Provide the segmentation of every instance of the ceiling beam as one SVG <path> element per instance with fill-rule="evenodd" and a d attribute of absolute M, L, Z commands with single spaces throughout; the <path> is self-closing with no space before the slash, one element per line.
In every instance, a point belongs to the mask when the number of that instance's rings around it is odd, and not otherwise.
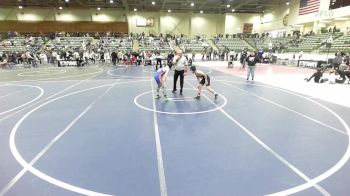
<path fill-rule="evenodd" d="M 84 6 L 84 3 L 80 0 L 75 0 L 82 6 Z M 65 2 L 65 4 L 66 4 L 66 3 Z"/>
<path fill-rule="evenodd" d="M 246 0 L 246 1 L 235 6 L 232 8 L 236 10 L 244 6 L 245 5 L 246 5 L 252 2 L 255 2 L 257 0 Z"/>
<path fill-rule="evenodd" d="M 124 8 L 125 7 L 126 10 L 129 11 L 129 6 L 127 0 L 122 0 L 122 4 Z"/>
<path fill-rule="evenodd" d="M 161 10 L 163 10 L 166 3 L 166 0 L 163 0 L 161 8 Z"/>
<path fill-rule="evenodd" d="M 246 4 L 246 6 L 260 6 L 258 5 L 262 6 L 267 7 L 272 7 L 281 6 L 281 4 L 259 4 L 253 3 L 255 4 L 251 3 L 253 4 Z"/>
<path fill-rule="evenodd" d="M 54 5 L 49 1 L 42 1 L 38 2 L 37 0 L 33 1 L 28 1 L 30 2 L 20 1 L 20 2 L 18 1 L 19 4 L 21 4 L 29 6 L 33 6 L 37 7 L 37 6 L 41 7 L 41 6 L 45 7 L 54 8 L 57 6 L 55 5 Z"/>
<path fill-rule="evenodd" d="M 39 4 L 36 0 L 32 1 L 30 1 L 30 3 L 35 5 L 36 6 L 40 5 Z"/>
<path fill-rule="evenodd" d="M 202 3 L 198 8 L 198 9 L 202 9 L 207 3 L 207 0 L 203 1 Z"/>

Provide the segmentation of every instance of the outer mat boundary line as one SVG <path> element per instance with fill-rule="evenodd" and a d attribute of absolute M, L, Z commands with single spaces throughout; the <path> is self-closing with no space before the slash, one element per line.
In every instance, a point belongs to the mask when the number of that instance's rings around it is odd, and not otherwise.
<path fill-rule="evenodd" d="M 259 144 L 266 150 L 288 167 L 302 178 L 308 182 L 309 182 L 312 180 L 308 177 L 297 168 L 290 163 L 280 155 L 267 145 L 261 140 L 257 137 L 244 126 L 235 119 L 224 110 L 225 109 L 220 108 L 219 110 L 227 117 L 232 121 L 244 131 Z M 324 195 L 328 196 L 330 195 L 325 189 L 320 186 L 316 184 L 311 185 L 313 186 L 318 190 Z M 215 104 L 212 100 L 205 95 L 203 94 L 204 97 Z M 194 88 L 195 88 L 191 83 L 190 85 L 187 81 L 188 84 Z M 280 195 L 282 194 L 277 194 Z"/>

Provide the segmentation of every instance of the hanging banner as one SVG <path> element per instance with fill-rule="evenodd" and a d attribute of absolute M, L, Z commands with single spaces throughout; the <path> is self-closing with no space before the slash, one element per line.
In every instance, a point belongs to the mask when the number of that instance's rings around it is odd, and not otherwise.
<path fill-rule="evenodd" d="M 244 23 L 243 32 L 244 33 L 252 33 L 253 28 L 253 24 L 251 23 Z"/>

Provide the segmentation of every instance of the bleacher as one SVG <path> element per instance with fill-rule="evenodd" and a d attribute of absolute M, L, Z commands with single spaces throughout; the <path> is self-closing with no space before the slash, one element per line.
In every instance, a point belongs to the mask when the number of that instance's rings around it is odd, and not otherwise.
<path fill-rule="evenodd" d="M 198 40 L 196 39 L 184 38 L 179 46 L 181 48 L 187 50 L 185 51 L 190 50 L 194 52 L 201 52 L 205 49 L 204 48 L 209 46 L 209 44 L 207 40 L 206 39 L 202 39 Z"/>
<path fill-rule="evenodd" d="M 158 39 L 155 39 L 151 42 L 141 42 L 139 48 L 140 51 L 150 51 L 155 52 L 153 51 L 158 51 L 162 53 L 164 52 L 168 52 L 172 50 L 168 42 L 162 42 Z"/>
<path fill-rule="evenodd" d="M 44 42 L 42 38 L 43 37 L 33 37 L 29 38 L 21 37 L 12 37 L 14 38 L 3 40 L 1 43 L 0 51 L 3 52 L 23 52 L 27 50 L 36 50 L 40 49 Z"/>
<path fill-rule="evenodd" d="M 256 48 L 258 47 L 258 44 L 260 44 L 260 45 L 266 42 L 266 40 L 263 38 L 245 38 L 245 41 L 249 42 L 248 43 Z M 266 45 L 269 43 L 267 41 L 267 44 Z"/>
<path fill-rule="evenodd" d="M 341 35 L 340 33 L 330 34 L 332 33 L 321 33 L 323 34 L 319 34 L 312 36 L 305 36 L 301 38 L 300 39 L 298 43 L 298 44 L 289 43 L 287 46 L 286 52 L 297 52 L 301 51 L 306 52 L 312 52 L 312 51 L 317 49 L 326 43 L 326 41 L 332 34 L 333 38 L 333 39 Z"/>
<path fill-rule="evenodd" d="M 117 50 L 124 51 L 131 50 L 132 48 L 132 40 L 130 40 L 127 38 L 122 38 L 108 37 L 104 37 L 99 40 L 99 44 L 107 48 L 112 51 L 113 49 L 114 51 Z"/>
<path fill-rule="evenodd" d="M 52 41 L 52 45 L 55 47 L 68 47 L 77 48 L 81 48 L 84 42 L 86 43 L 91 42 L 92 42 L 93 38 L 91 37 L 57 37 Z"/>
<path fill-rule="evenodd" d="M 243 40 L 239 38 L 220 38 L 216 44 L 217 46 L 220 50 L 224 50 L 226 46 L 229 50 L 232 50 L 236 52 L 239 52 L 247 48 L 250 50 L 254 49 L 248 44 L 248 43 Z"/>
<path fill-rule="evenodd" d="M 290 42 L 293 38 L 294 37 L 279 37 L 275 38 L 267 37 L 261 37 L 259 38 L 246 38 L 247 43 L 248 42 L 256 48 L 257 50 L 263 48 L 261 49 L 268 50 L 269 48 L 270 41 L 272 43 L 272 47 L 278 47 L 282 45 L 283 46 Z"/>
<path fill-rule="evenodd" d="M 331 48 L 329 48 L 329 52 L 333 53 L 341 51 L 348 53 L 350 52 L 350 35 L 344 35 L 339 38 L 334 40 L 331 46 Z M 324 52 L 322 53 L 328 52 L 328 47 L 327 49 L 326 45 L 320 48 L 320 52 Z"/>

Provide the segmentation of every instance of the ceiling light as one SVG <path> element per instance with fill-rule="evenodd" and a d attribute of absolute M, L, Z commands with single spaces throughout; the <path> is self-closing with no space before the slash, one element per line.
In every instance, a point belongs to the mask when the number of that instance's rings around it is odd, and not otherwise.
<path fill-rule="evenodd" d="M 155 3 L 156 2 L 152 1 L 152 5 L 155 5 Z"/>
<path fill-rule="evenodd" d="M 63 9 L 60 5 L 59 9 L 62 10 Z"/>
<path fill-rule="evenodd" d="M 135 7 L 134 9 L 135 13 L 137 10 Z"/>
<path fill-rule="evenodd" d="M 227 4 L 227 8 L 231 7 L 229 6 L 231 5 Z"/>
<path fill-rule="evenodd" d="M 203 11 L 201 9 L 200 13 L 203 14 Z"/>
<path fill-rule="evenodd" d="M 192 8 L 194 5 L 193 1 L 190 5 L 191 5 Z"/>
<path fill-rule="evenodd" d="M 291 2 L 286 2 L 286 5 L 289 5 L 290 3 Z"/>
<path fill-rule="evenodd" d="M 110 4 L 113 4 L 115 2 L 112 0 L 110 0 Z"/>
<path fill-rule="evenodd" d="M 23 6 L 20 6 L 17 8 L 22 9 L 23 9 Z"/>
<path fill-rule="evenodd" d="M 99 11 L 102 9 L 99 7 L 96 9 Z"/>
<path fill-rule="evenodd" d="M 235 9 L 232 9 L 232 12 L 235 12 Z"/>
<path fill-rule="evenodd" d="M 171 11 L 172 10 L 168 10 L 169 14 Z"/>
<path fill-rule="evenodd" d="M 70 0 L 65 0 L 66 3 L 70 2 L 68 1 Z"/>

